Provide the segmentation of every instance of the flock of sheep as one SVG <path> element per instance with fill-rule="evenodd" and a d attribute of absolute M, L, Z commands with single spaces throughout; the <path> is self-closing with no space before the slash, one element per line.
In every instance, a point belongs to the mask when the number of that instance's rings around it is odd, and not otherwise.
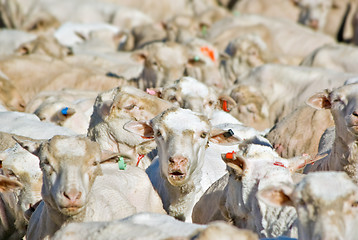
<path fill-rule="evenodd" d="M 56 240 L 105 239 L 202 240 L 225 239 L 300 239 L 305 240 L 358 239 L 358 120 L 358 0 L 175 0 L 0 0 L 0 239 L 52 239 Z"/>

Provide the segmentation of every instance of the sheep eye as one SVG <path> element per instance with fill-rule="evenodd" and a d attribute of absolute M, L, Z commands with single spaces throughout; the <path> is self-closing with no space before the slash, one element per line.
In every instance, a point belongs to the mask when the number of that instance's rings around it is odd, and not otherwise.
<path fill-rule="evenodd" d="M 162 135 L 160 131 L 157 131 L 156 135 L 157 137 L 161 137 Z"/>
<path fill-rule="evenodd" d="M 177 101 L 177 100 L 176 96 L 171 96 L 167 99 L 172 102 Z"/>
<path fill-rule="evenodd" d="M 206 138 L 208 134 L 209 133 L 204 132 L 202 133 L 201 133 L 200 137 L 202 138 Z"/>
<path fill-rule="evenodd" d="M 6 172 L 8 176 L 12 177 L 16 177 L 15 173 L 11 170 L 9 169 L 7 169 Z"/>
<path fill-rule="evenodd" d="M 358 201 L 354 201 L 351 206 L 355 208 L 358 207 Z"/>
<path fill-rule="evenodd" d="M 131 104 L 131 105 L 125 107 L 126 110 L 132 110 L 136 105 L 135 104 Z"/>

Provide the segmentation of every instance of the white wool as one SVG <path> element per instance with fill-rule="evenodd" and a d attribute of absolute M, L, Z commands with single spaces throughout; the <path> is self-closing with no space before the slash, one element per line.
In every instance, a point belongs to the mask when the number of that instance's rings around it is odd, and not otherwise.
<path fill-rule="evenodd" d="M 75 135 L 77 134 L 67 128 L 59 126 L 53 123 L 47 122 L 42 122 L 36 115 L 27 113 L 7 111 L 8 112 L 0 112 L 0 131 L 23 136 L 30 137 L 34 139 L 48 139 L 56 135 Z"/>
<path fill-rule="evenodd" d="M 185 80 L 181 82 L 182 90 L 183 95 L 192 96 L 198 96 L 204 98 L 205 98 L 209 95 L 209 91 L 207 86 L 206 85 L 191 77 L 183 77 L 183 80 Z"/>
<path fill-rule="evenodd" d="M 57 141 L 55 145 L 57 150 L 60 155 L 66 155 L 81 156 L 85 156 L 86 154 L 86 146 L 85 142 L 81 142 L 79 141 L 75 138 L 69 138 L 65 139 L 61 139 L 61 141 Z M 72 147 L 75 146 L 76 146 L 76 148 Z"/>
<path fill-rule="evenodd" d="M 6 150 L 1 153 L 1 157 L 3 158 L 2 164 L 4 168 L 8 168 L 14 170 L 14 172 L 26 172 L 30 174 L 31 179 L 33 179 L 37 181 L 42 177 L 42 173 L 39 167 L 39 160 L 37 157 L 25 150 L 17 143 L 15 146 Z"/>
<path fill-rule="evenodd" d="M 308 184 L 310 190 L 310 194 L 316 199 L 323 199 L 327 202 L 332 202 L 342 197 L 342 196 L 346 196 L 352 193 L 356 187 L 352 181 L 347 177 L 345 173 L 341 172 L 335 172 L 316 172 L 308 174 L 304 180 L 297 187 L 296 191 L 304 191 Z M 338 182 L 337 180 L 337 175 L 343 175 Z"/>
<path fill-rule="evenodd" d="M 60 26 L 54 34 L 54 36 L 60 43 L 61 44 L 65 46 L 73 46 L 75 45 L 83 42 L 83 39 L 81 38 L 77 35 L 78 33 L 82 35 L 86 38 L 88 38 L 90 33 L 94 31 L 103 30 L 107 30 L 113 32 L 113 34 L 115 34 L 119 32 L 119 28 L 115 26 L 109 24 L 101 23 L 90 23 L 92 24 L 84 23 L 77 23 L 67 22 Z"/>
<path fill-rule="evenodd" d="M 178 132 L 182 132 L 186 130 L 193 130 L 197 131 L 201 129 L 204 130 L 209 130 L 209 126 L 208 126 L 207 122 L 202 121 L 199 117 L 199 114 L 194 113 L 190 110 L 186 109 L 178 109 L 177 111 L 165 116 L 164 122 L 166 126 L 167 126 L 171 129 Z"/>

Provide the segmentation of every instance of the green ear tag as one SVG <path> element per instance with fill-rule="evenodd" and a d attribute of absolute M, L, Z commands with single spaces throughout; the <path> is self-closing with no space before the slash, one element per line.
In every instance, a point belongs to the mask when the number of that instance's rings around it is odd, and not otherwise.
<path fill-rule="evenodd" d="M 205 36 L 207 33 L 207 27 L 205 26 L 203 26 L 201 30 L 202 31 L 202 35 Z"/>
<path fill-rule="evenodd" d="M 123 157 L 119 157 L 118 164 L 120 170 L 125 170 L 126 168 L 126 163 L 124 162 L 124 158 Z"/>
<path fill-rule="evenodd" d="M 199 56 L 195 56 L 194 59 L 195 62 L 198 62 L 200 60 Z"/>

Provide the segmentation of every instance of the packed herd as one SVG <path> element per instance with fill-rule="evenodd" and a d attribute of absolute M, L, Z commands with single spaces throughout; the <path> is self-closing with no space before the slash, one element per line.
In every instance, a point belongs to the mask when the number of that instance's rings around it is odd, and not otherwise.
<path fill-rule="evenodd" d="M 187 240 L 246 239 L 358 240 L 358 63 L 358 0 L 23 0 L 0 0 L 0 239 L 54 240 L 111 239 Z"/>

